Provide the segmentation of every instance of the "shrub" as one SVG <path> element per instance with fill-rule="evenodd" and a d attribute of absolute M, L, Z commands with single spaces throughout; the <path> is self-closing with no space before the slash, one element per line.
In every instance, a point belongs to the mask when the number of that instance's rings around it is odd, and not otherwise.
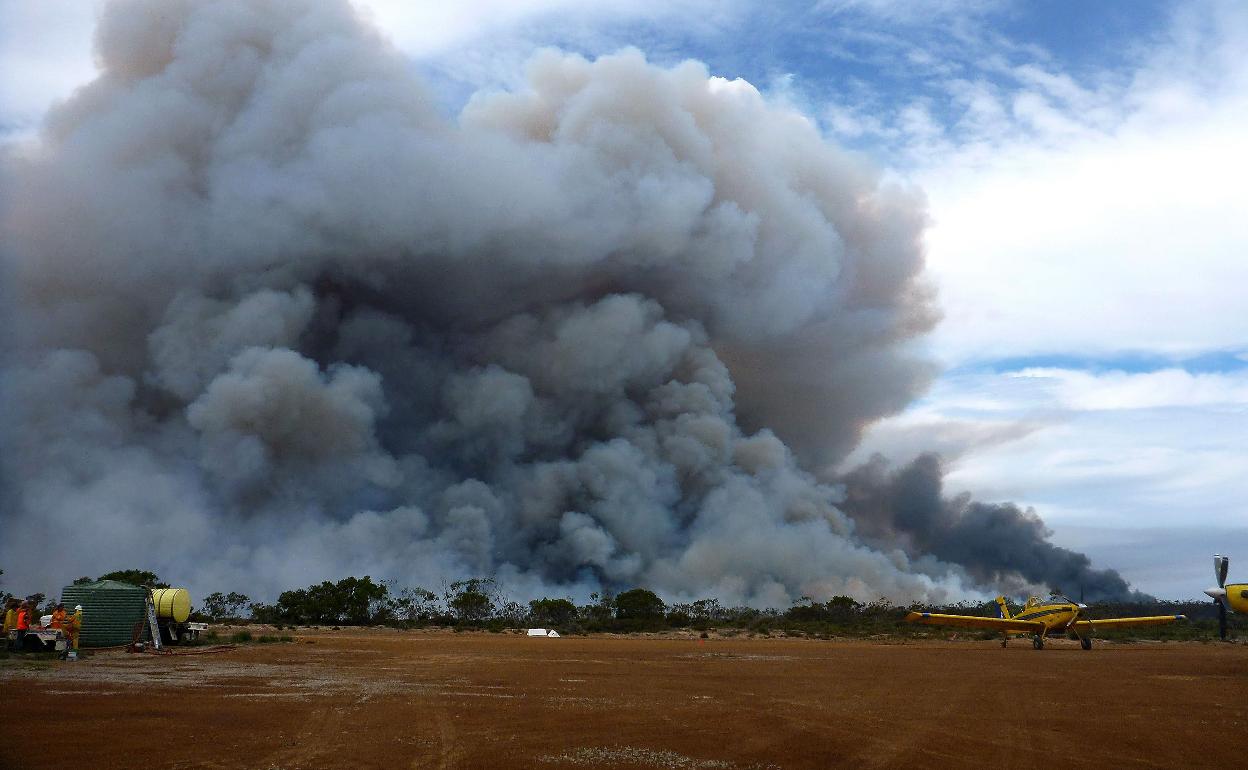
<path fill-rule="evenodd" d="M 576 605 L 568 598 L 544 599 L 529 601 L 529 621 L 533 626 L 564 628 L 568 627 L 575 620 L 577 612 Z"/>
<path fill-rule="evenodd" d="M 622 593 L 615 597 L 616 618 L 620 620 L 632 620 L 653 621 L 662 619 L 666 608 L 665 603 L 652 591 L 642 588 L 636 588 Z"/>
<path fill-rule="evenodd" d="M 467 624 L 477 624 L 491 617 L 495 609 L 495 581 L 491 578 L 475 578 L 452 583 L 446 593 L 445 601 L 447 606 L 454 615 L 457 622 Z"/>

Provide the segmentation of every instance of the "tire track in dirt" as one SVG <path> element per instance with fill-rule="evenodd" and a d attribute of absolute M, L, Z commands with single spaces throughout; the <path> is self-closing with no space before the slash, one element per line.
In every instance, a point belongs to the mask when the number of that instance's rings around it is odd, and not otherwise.
<path fill-rule="evenodd" d="M 453 720 L 441 706 L 434 709 L 434 723 L 437 729 L 438 745 L 438 753 L 433 766 L 426 762 L 424 757 L 418 757 L 413 760 L 411 766 L 414 770 L 418 770 L 432 766 L 442 770 L 451 770 L 457 766 L 461 753 L 456 741 L 457 733 Z"/>

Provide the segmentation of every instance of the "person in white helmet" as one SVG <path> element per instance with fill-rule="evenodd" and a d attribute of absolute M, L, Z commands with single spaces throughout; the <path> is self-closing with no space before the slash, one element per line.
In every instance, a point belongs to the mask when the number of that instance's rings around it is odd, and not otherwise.
<path fill-rule="evenodd" d="M 64 630 L 70 640 L 72 649 L 77 652 L 79 645 L 79 636 L 82 626 L 82 616 L 83 608 L 80 604 L 75 606 L 73 615 L 69 616 L 66 621 Z"/>

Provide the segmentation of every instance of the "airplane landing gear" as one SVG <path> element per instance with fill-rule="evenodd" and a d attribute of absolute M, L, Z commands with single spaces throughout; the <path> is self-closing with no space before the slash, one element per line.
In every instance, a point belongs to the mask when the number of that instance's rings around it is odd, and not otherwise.
<path fill-rule="evenodd" d="M 1090 650 L 1092 646 L 1092 640 L 1089 636 L 1088 638 L 1081 638 L 1080 640 L 1082 649 L 1086 650 Z"/>
<path fill-rule="evenodd" d="M 1038 634 L 1033 637 L 1033 648 L 1037 650 L 1043 649 L 1044 645 L 1044 640 L 1042 636 Z"/>
<path fill-rule="evenodd" d="M 1006 649 L 1007 645 L 1007 640 L 1002 638 L 1001 643 L 1001 647 Z"/>

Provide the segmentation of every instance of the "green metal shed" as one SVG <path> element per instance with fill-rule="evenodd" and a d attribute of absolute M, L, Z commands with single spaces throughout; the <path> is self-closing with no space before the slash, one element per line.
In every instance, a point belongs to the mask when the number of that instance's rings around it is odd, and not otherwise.
<path fill-rule="evenodd" d="M 117 581 L 106 580 L 63 587 L 61 600 L 72 615 L 74 605 L 83 605 L 82 627 L 79 640 L 82 647 L 105 647 L 129 644 L 132 640 L 134 625 L 144 620 L 146 591 L 140 587 Z"/>

